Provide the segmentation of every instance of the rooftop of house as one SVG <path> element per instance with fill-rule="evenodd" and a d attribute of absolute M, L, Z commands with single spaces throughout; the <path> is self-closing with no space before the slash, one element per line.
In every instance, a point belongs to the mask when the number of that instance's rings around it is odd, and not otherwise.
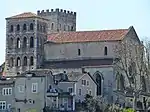
<path fill-rule="evenodd" d="M 58 80 L 58 82 L 78 82 L 80 78 L 81 78 L 85 75 L 89 75 L 93 81 L 97 84 L 93 78 L 89 73 L 85 72 L 81 73 L 82 72 L 73 72 L 69 73 L 59 73 L 52 76 L 55 76 L 55 80 Z"/>
<path fill-rule="evenodd" d="M 8 76 L 7 78 L 18 78 L 22 77 L 23 78 L 28 76 L 33 77 L 44 77 L 48 75 L 51 75 L 52 73 L 50 69 L 37 69 L 35 70 L 27 71 L 19 75 L 15 76 L 9 76 L 11 77 Z"/>
<path fill-rule="evenodd" d="M 61 73 L 53 74 L 53 75 L 55 78 L 55 80 L 59 80 L 61 82 L 67 82 L 65 81 L 69 82 L 72 81 L 70 82 L 74 82 L 78 81 L 79 78 L 85 74 L 78 72 L 72 72 L 70 73 Z"/>
<path fill-rule="evenodd" d="M 10 78 L 2 77 L 0 77 L 0 85 L 11 85 L 15 83 L 14 79 Z"/>
<path fill-rule="evenodd" d="M 18 19 L 31 18 L 37 18 L 46 19 L 47 21 L 47 19 L 37 15 L 37 14 L 30 12 L 26 12 L 19 14 L 6 18 L 6 20 L 9 19 Z"/>
<path fill-rule="evenodd" d="M 82 73 L 78 72 L 72 72 L 68 74 L 68 79 L 71 81 L 76 81 L 74 82 L 79 81 L 79 79 L 83 77 L 84 75 L 88 75 L 95 83 L 96 85 L 97 83 L 94 79 L 90 74 L 91 73 L 85 72 Z"/>
<path fill-rule="evenodd" d="M 73 43 L 84 42 L 90 42 L 105 41 L 119 41 L 123 39 L 127 34 L 131 28 L 134 28 L 131 26 L 127 29 L 116 29 L 108 30 L 92 31 L 79 31 L 67 32 L 53 33 L 48 35 L 48 37 L 47 42 L 62 43 L 71 43 L 75 42 Z"/>

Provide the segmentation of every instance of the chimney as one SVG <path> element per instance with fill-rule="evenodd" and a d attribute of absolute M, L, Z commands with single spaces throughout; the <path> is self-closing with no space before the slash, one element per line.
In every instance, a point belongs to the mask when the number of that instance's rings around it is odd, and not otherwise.
<path fill-rule="evenodd" d="M 86 73 L 85 68 L 82 68 L 82 73 Z"/>

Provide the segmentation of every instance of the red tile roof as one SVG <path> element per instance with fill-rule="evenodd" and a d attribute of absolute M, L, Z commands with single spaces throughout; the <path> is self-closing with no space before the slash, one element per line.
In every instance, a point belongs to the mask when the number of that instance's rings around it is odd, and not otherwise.
<path fill-rule="evenodd" d="M 32 17 L 36 17 L 38 16 L 34 13 L 30 12 L 25 12 L 11 17 L 8 17 L 12 19 L 21 18 L 25 18 Z"/>
<path fill-rule="evenodd" d="M 63 43 L 76 42 L 92 42 L 96 41 L 94 42 L 99 41 L 109 41 L 122 40 L 129 30 L 130 29 L 118 29 L 114 30 L 109 30 L 93 31 L 83 31 L 71 32 L 67 32 L 53 33 L 48 35 L 48 41 L 59 43 Z"/>

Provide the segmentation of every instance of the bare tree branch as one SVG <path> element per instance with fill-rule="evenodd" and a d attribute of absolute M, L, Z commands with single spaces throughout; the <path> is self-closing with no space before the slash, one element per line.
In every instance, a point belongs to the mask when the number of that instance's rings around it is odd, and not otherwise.
<path fill-rule="evenodd" d="M 149 54 L 147 47 L 145 46 L 141 43 L 134 43 L 131 41 L 123 41 L 125 42 L 120 42 L 120 44 L 119 45 L 115 47 L 115 53 L 117 54 L 117 58 L 118 58 L 117 62 L 115 62 L 115 66 L 117 71 L 123 73 L 126 78 L 125 77 L 127 84 L 128 82 L 130 89 L 131 87 L 134 91 L 138 91 L 141 90 L 143 86 L 142 85 L 143 83 L 141 81 L 142 76 L 146 76 L 150 73 L 149 71 L 150 67 L 150 63 Z M 150 45 L 148 42 L 148 46 L 150 52 Z"/>

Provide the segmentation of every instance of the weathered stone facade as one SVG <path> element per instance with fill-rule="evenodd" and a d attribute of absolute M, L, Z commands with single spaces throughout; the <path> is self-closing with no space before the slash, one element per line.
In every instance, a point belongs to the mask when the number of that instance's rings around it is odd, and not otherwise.
<path fill-rule="evenodd" d="M 41 67 L 41 63 L 43 62 L 44 54 L 44 42 L 45 42 L 47 38 L 47 34 L 52 32 L 69 31 L 75 31 L 76 29 L 76 13 L 63 11 L 58 9 L 56 9 L 56 11 L 51 10 L 51 12 L 43 12 L 38 11 L 36 15 L 32 13 L 29 12 L 18 15 L 8 18 L 6 18 L 6 75 L 13 76 L 20 74 L 25 71 L 32 70 L 36 69 Z"/>
<path fill-rule="evenodd" d="M 130 42 L 132 41 L 138 43 L 140 41 L 133 27 L 130 27 L 127 29 L 103 30 L 99 31 L 76 31 L 76 13 L 63 10 L 56 9 L 56 10 L 37 11 L 37 15 L 32 13 L 25 13 L 15 16 L 6 19 L 6 64 L 6 75 L 15 76 L 23 72 L 38 69 L 51 69 L 53 74 L 58 73 L 64 72 L 68 73 L 73 72 L 83 72 L 83 69 L 91 74 L 94 78 L 98 84 L 97 92 L 98 91 L 97 95 L 104 95 L 109 103 L 113 102 L 114 98 L 113 90 L 116 86 L 115 75 L 115 70 L 113 65 L 113 61 L 116 57 L 117 54 L 114 52 L 115 46 L 118 46 L 122 41 L 126 41 Z"/>
<path fill-rule="evenodd" d="M 61 9 L 57 9 L 59 8 L 55 9 L 57 10 L 51 9 L 51 11 L 47 10 L 46 11 L 42 10 L 43 11 L 37 11 L 37 15 L 45 18 L 49 19 L 48 26 L 48 33 L 51 33 L 65 31 L 76 31 L 76 12 L 68 11 Z"/>
<path fill-rule="evenodd" d="M 50 71 L 48 70 L 37 70 L 39 71 L 26 72 L 19 76 L 16 76 L 15 79 L 15 98 L 14 96 L 15 102 L 15 112 L 19 112 L 18 111 L 22 112 L 34 110 L 37 112 L 42 112 L 44 107 L 45 107 L 46 99 L 46 92 L 49 86 L 53 84 L 53 78 Z"/>
<path fill-rule="evenodd" d="M 43 49 L 42 51 L 44 41 L 46 40 L 46 31 L 42 30 L 38 31 L 37 25 L 39 24 L 46 28 L 47 23 L 46 25 L 47 20 L 35 18 L 18 18 L 10 19 L 12 18 L 7 18 L 6 37 L 6 74 L 13 76 L 21 73 L 24 71 L 36 69 L 38 66 L 39 68 L 39 64 L 43 56 Z"/>

